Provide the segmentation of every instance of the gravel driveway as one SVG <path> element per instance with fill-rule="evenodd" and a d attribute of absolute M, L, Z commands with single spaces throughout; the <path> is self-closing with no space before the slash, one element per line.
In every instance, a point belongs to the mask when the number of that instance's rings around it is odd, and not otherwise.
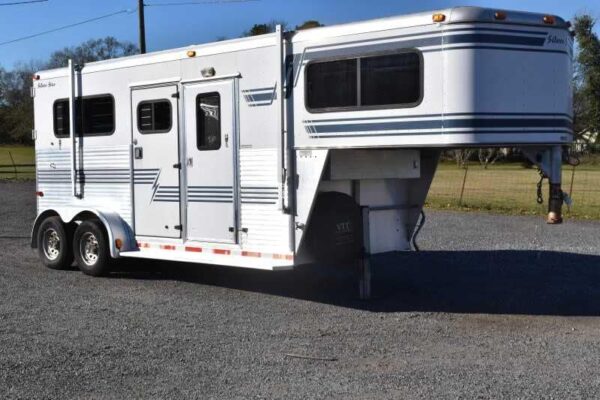
<path fill-rule="evenodd" d="M 276 273 L 169 263 L 127 261 L 109 278 L 92 278 L 75 271 L 50 271 L 41 266 L 26 240 L 36 208 L 33 183 L 0 183 L 0 392 L 2 398 L 42 399 L 93 398 L 301 399 L 500 398 L 599 398 L 600 390 L 600 223 L 570 221 L 559 227 L 546 226 L 541 218 L 431 212 L 419 242 L 423 252 L 382 257 L 374 261 L 374 300 L 365 303 L 356 299 L 356 285 L 350 272 L 321 266 Z"/>

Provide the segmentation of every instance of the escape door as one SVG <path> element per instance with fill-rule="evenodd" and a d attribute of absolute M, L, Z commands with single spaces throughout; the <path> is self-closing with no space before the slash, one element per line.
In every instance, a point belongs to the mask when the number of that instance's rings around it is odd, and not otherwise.
<path fill-rule="evenodd" d="M 234 104 L 235 96 L 234 92 L 235 84 L 230 80 L 184 85 L 184 108 L 186 151 L 187 209 L 187 235 L 189 240 L 224 243 L 235 243 L 237 239 L 237 204 L 236 165 L 237 131 L 236 114 Z"/>
<path fill-rule="evenodd" d="M 134 222 L 136 235 L 172 238 L 181 238 L 180 201 L 180 176 L 181 166 L 179 162 L 178 113 L 177 85 L 133 89 L 131 94 L 132 104 L 134 191 Z"/>

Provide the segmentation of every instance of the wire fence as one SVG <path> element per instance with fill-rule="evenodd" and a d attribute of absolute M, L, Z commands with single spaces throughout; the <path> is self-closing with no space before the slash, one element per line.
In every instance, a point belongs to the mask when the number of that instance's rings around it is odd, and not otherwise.
<path fill-rule="evenodd" d="M 459 167 L 455 164 L 441 163 L 434 179 L 427 201 L 428 205 L 437 208 L 457 208 L 474 209 L 523 214 L 543 214 L 547 212 L 547 204 L 548 190 L 547 181 L 544 181 L 542 189 L 543 203 L 537 204 L 537 186 L 541 176 L 535 168 L 528 168 L 519 163 L 506 163 L 493 165 L 485 168 L 478 164 L 467 162 L 464 167 Z M 564 166 L 562 187 L 572 200 L 572 204 L 565 209 L 565 214 L 580 218 L 600 219 L 600 165 L 582 164 L 578 167 Z"/>
<path fill-rule="evenodd" d="M 35 164 L 31 161 L 23 161 L 23 158 L 21 154 L 15 155 L 10 151 L 3 151 L 0 155 L 0 179 L 31 179 L 35 178 Z"/>

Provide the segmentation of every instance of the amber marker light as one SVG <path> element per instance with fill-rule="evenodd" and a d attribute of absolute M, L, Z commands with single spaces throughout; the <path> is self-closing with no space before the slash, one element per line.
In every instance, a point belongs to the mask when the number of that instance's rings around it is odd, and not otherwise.
<path fill-rule="evenodd" d="M 446 17 L 444 14 L 439 13 L 437 14 L 433 14 L 432 18 L 433 22 L 435 22 L 437 23 L 445 21 Z"/>
<path fill-rule="evenodd" d="M 496 13 L 495 11 L 494 18 L 497 20 L 505 20 L 507 16 L 505 12 L 497 11 Z"/>
<path fill-rule="evenodd" d="M 555 17 L 551 15 L 545 15 L 543 18 L 543 22 L 546 24 L 555 24 Z"/>
<path fill-rule="evenodd" d="M 196 55 L 196 51 L 192 50 L 191 50 L 187 52 L 187 56 L 190 57 L 195 57 Z"/>
<path fill-rule="evenodd" d="M 117 239 L 116 238 L 115 243 L 116 248 L 120 250 L 122 247 L 123 243 L 121 239 Z"/>
<path fill-rule="evenodd" d="M 40 79 L 40 75 L 35 75 L 35 74 L 31 77 L 33 78 L 31 79 L 35 81 Z"/>

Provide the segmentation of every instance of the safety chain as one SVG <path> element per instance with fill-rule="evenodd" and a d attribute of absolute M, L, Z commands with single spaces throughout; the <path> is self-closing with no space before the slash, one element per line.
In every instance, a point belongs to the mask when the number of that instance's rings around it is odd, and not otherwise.
<path fill-rule="evenodd" d="M 537 184 L 537 203 L 541 205 L 544 201 L 542 191 L 543 180 L 546 178 L 542 170 L 540 169 L 538 169 L 538 171 L 540 175 L 540 179 L 538 183 Z"/>

